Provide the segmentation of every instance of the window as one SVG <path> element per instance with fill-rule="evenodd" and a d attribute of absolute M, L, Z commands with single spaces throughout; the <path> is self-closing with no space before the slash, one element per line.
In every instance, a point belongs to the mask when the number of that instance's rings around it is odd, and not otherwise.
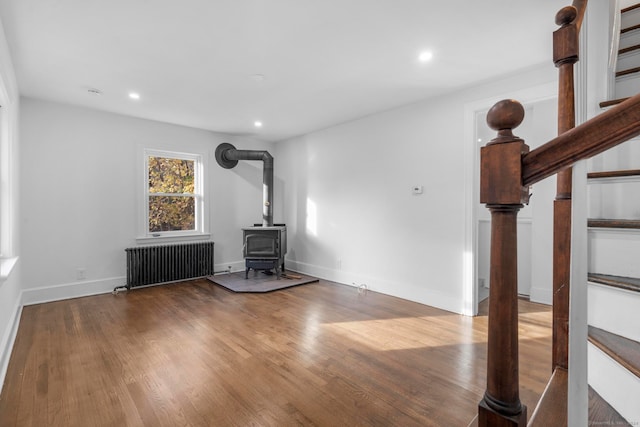
<path fill-rule="evenodd" d="M 153 238 L 201 234 L 205 232 L 203 225 L 204 210 L 203 183 L 202 175 L 203 171 L 202 155 L 151 150 L 145 150 L 145 229 L 144 236 Z"/>

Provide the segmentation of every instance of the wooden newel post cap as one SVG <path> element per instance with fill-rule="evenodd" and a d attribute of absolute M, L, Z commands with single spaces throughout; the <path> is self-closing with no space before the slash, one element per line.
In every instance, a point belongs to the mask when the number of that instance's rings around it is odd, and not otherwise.
<path fill-rule="evenodd" d="M 569 5 L 564 7 L 557 13 L 555 17 L 555 21 L 556 25 L 560 26 L 564 26 L 572 23 L 576 19 L 577 15 L 577 9 L 573 6 Z"/>
<path fill-rule="evenodd" d="M 521 124 L 524 118 L 524 107 L 517 101 L 508 99 L 497 102 L 487 113 L 487 123 L 490 127 L 498 132 L 498 136 L 481 149 L 481 182 L 480 195 L 481 203 L 496 205 L 519 205 L 528 202 L 528 188 L 522 186 L 522 156 L 529 152 L 529 148 L 520 137 L 514 136 L 512 130 Z"/>
<path fill-rule="evenodd" d="M 553 62 L 558 67 L 565 64 L 573 64 L 578 61 L 579 47 L 579 41 L 578 28 L 576 24 L 578 13 L 577 9 L 573 6 L 565 6 L 556 14 L 555 23 L 561 27 L 553 33 Z"/>
<path fill-rule="evenodd" d="M 498 102 L 487 112 L 487 124 L 492 129 L 498 131 L 498 136 L 491 141 L 488 145 L 517 141 L 521 138 L 514 136 L 512 130 L 520 125 L 524 118 L 525 113 L 523 105 L 515 100 L 507 99 Z"/>

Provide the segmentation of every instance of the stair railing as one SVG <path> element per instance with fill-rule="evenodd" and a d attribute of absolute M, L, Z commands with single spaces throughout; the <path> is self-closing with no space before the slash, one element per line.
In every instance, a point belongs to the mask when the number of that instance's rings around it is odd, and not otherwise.
<path fill-rule="evenodd" d="M 491 212 L 490 293 L 488 323 L 487 386 L 483 399 L 478 404 L 478 426 L 526 426 L 527 410 L 519 398 L 517 271 L 517 213 L 529 199 L 529 186 L 558 173 L 557 197 L 554 206 L 554 285 L 553 368 L 568 368 L 568 342 L 571 205 L 571 165 L 578 161 L 590 158 L 640 134 L 640 94 L 633 97 L 575 128 L 575 108 L 573 78 L 573 66 L 578 58 L 578 36 L 586 6 L 586 0 L 575 0 L 572 6 L 565 7 L 556 15 L 556 22 L 562 27 L 554 33 L 554 61 L 560 72 L 559 99 L 558 137 L 532 151 L 513 131 L 524 119 L 524 108 L 517 101 L 503 100 L 494 105 L 487 114 L 487 124 L 499 134 L 481 150 L 481 170 L 480 199 Z"/>

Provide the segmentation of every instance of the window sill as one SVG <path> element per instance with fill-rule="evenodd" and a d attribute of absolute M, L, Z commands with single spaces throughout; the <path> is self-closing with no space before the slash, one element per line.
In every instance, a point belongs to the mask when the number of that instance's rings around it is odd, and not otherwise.
<path fill-rule="evenodd" d="M 8 279 L 18 260 L 18 257 L 10 257 L 8 258 L 0 258 L 0 283 L 5 281 Z"/>
<path fill-rule="evenodd" d="M 206 240 L 210 240 L 211 236 L 209 233 L 198 233 L 196 234 L 184 234 L 172 236 L 144 237 L 140 237 L 136 238 L 136 242 L 140 244 L 163 243 L 188 242 L 193 241 Z"/>

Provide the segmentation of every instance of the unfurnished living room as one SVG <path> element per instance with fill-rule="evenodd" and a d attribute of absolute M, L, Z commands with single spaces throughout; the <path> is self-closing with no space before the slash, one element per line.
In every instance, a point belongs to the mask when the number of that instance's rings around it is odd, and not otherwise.
<path fill-rule="evenodd" d="M 0 426 L 537 426 L 638 425 L 640 390 L 640 199 L 633 195 L 640 187 L 640 4 L 635 0 L 501 0 L 441 2 L 410 0 L 196 0 L 174 1 L 0 0 Z"/>

